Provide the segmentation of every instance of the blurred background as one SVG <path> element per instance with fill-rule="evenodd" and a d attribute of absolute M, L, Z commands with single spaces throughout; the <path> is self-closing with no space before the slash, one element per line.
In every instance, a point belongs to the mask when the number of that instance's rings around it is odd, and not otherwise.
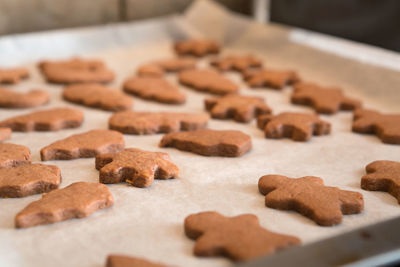
<path fill-rule="evenodd" d="M 215 0 L 231 10 L 247 16 L 256 17 L 260 20 L 275 22 L 328 34 L 400 52 L 400 0 L 309 0 L 305 1 L 299 0 Z M 0 0 L 0 35 L 48 30 L 53 29 L 76 27 L 111 23 L 115 22 L 141 20 L 175 13 L 183 12 L 194 0 L 55 0 Z"/>

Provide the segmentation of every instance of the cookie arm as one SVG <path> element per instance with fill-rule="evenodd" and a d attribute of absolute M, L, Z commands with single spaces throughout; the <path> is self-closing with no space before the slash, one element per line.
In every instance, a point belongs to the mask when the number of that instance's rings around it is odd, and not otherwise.
<path fill-rule="evenodd" d="M 258 184 L 259 192 L 264 195 L 266 195 L 268 194 L 277 188 L 285 184 L 286 182 L 289 178 L 285 176 L 277 175 L 265 175 L 260 178 Z"/>
<path fill-rule="evenodd" d="M 364 203 L 362 194 L 355 192 L 343 190 L 340 190 L 339 194 L 339 198 L 341 203 L 341 209 L 342 213 L 346 215 L 349 214 L 356 214 L 361 212 L 364 208 Z"/>

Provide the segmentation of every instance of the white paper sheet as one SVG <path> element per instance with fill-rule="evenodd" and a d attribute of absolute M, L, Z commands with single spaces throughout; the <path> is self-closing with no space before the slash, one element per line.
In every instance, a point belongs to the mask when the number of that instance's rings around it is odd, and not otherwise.
<path fill-rule="evenodd" d="M 261 225 L 273 231 L 297 236 L 307 243 L 400 215 L 400 207 L 395 198 L 386 193 L 360 190 L 360 179 L 367 164 L 375 160 L 400 160 L 400 146 L 383 144 L 377 137 L 351 133 L 351 112 L 340 112 L 334 116 L 321 116 L 334 125 L 331 135 L 312 138 L 311 142 L 301 143 L 287 139 L 277 140 L 266 139 L 254 123 L 242 124 L 231 121 L 210 120 L 209 129 L 237 129 L 251 135 L 253 143 L 251 152 L 239 158 L 205 157 L 171 148 L 157 148 L 162 135 L 141 136 L 125 135 L 126 146 L 169 153 L 173 162 L 181 168 L 180 179 L 164 181 L 156 180 L 150 188 L 136 188 L 126 184 L 108 185 L 115 198 L 115 206 L 100 211 L 85 219 L 76 219 L 54 224 L 19 230 L 14 229 L 14 216 L 29 203 L 41 197 L 37 195 L 19 199 L 1 199 L 0 220 L 0 266 L 103 266 L 107 255 L 111 253 L 121 253 L 178 266 L 226 266 L 232 263 L 224 258 L 197 258 L 192 253 L 194 242 L 184 235 L 183 219 L 190 214 L 202 211 L 214 210 L 230 217 L 243 213 L 253 213 L 259 217 Z M 349 96 L 361 98 L 366 106 L 388 112 L 399 112 L 398 72 L 345 59 L 291 43 L 287 39 L 288 29 L 277 26 L 262 26 L 234 16 L 204 1 L 195 5 L 184 17 L 173 16 L 145 22 L 75 30 L 7 37 L 0 39 L 0 65 L 27 65 L 32 75 L 31 79 L 14 86 L 12 90 L 24 92 L 32 88 L 39 88 L 51 93 L 51 102 L 47 106 L 28 110 L 0 110 L 0 120 L 34 110 L 59 106 L 72 106 L 85 111 L 85 121 L 80 128 L 51 132 L 14 133 L 8 142 L 26 145 L 31 149 L 33 162 L 40 162 L 39 152 L 41 148 L 56 140 L 97 128 L 105 129 L 111 113 L 67 103 L 61 99 L 62 86 L 46 84 L 34 64 L 39 59 L 61 58 L 76 55 L 103 59 L 117 74 L 117 78 L 111 86 L 120 91 L 124 79 L 131 75 L 140 64 L 155 59 L 172 57 L 171 42 L 173 38 L 205 34 L 200 24 L 206 7 L 208 19 L 214 22 L 209 30 L 211 37 L 221 36 L 226 46 L 224 53 L 244 54 L 251 52 L 262 58 L 268 67 L 297 69 L 303 79 L 342 86 Z M 310 220 L 294 212 L 274 210 L 264 206 L 264 197 L 258 192 L 257 185 L 259 177 L 267 174 L 279 174 L 295 177 L 310 175 L 322 177 L 327 185 L 362 192 L 365 202 L 365 210 L 362 214 L 345 216 L 341 225 L 333 227 L 320 227 Z M 276 114 L 282 111 L 311 111 L 310 108 L 290 104 L 291 87 L 281 91 L 247 88 L 238 73 L 226 73 L 228 77 L 241 85 L 241 94 L 263 96 Z M 94 167 L 94 159 L 79 159 L 70 161 L 54 161 L 45 163 L 60 166 L 63 179 L 61 187 L 80 181 L 98 182 L 98 173 Z M 208 96 L 180 86 L 187 95 L 187 103 L 182 106 L 165 105 L 135 98 L 133 110 L 204 112 L 203 99 Z M 205 58 L 198 63 L 202 67 L 208 66 Z M 167 77 L 176 84 L 176 76 L 172 74 Z M 232 35 L 237 28 L 237 36 Z"/>

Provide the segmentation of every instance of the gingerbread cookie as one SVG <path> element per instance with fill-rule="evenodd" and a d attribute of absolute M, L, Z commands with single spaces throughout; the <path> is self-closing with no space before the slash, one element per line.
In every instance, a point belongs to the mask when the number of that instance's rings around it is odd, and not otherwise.
<path fill-rule="evenodd" d="M 211 40 L 199 39 L 191 39 L 193 40 L 189 40 L 179 41 L 174 44 L 174 46 L 175 52 L 179 55 L 192 55 L 197 57 L 201 57 L 210 54 L 215 54 L 219 53 L 220 48 L 219 44 Z"/>
<path fill-rule="evenodd" d="M 8 127 L 15 131 L 23 132 L 36 131 L 56 131 L 62 129 L 79 127 L 83 121 L 83 114 L 80 110 L 69 108 L 51 108 L 53 109 L 42 110 L 23 115 L 13 117 L 0 122 L 0 127 Z"/>
<path fill-rule="evenodd" d="M 92 84 L 79 84 L 67 86 L 63 91 L 62 95 L 64 99 L 70 102 L 90 107 L 97 108 L 110 111 L 117 111 L 131 109 L 133 103 L 133 99 L 129 96 L 118 90 L 113 90 L 105 86 L 98 84 Z"/>
<path fill-rule="evenodd" d="M 127 79 L 123 86 L 123 90 L 127 93 L 132 94 L 141 98 L 167 104 L 181 104 L 185 103 L 186 99 L 186 95 L 179 90 L 175 85 L 173 85 L 164 78 L 160 77 L 135 77 Z"/>
<path fill-rule="evenodd" d="M 159 77 L 163 76 L 167 72 L 178 72 L 187 69 L 192 69 L 196 67 L 196 61 L 191 58 L 187 58 L 181 57 L 183 58 L 179 58 L 160 60 L 151 62 L 143 65 L 139 67 L 138 72 L 138 76 L 148 76 Z"/>
<path fill-rule="evenodd" d="M 265 137 L 278 139 L 283 137 L 290 138 L 296 141 L 307 141 L 314 135 L 326 135 L 330 133 L 331 127 L 331 123 L 321 120 L 316 114 L 296 113 L 288 112 L 284 112 L 277 115 L 270 115 L 268 114 L 259 116 L 257 120 L 258 127 L 263 131 L 264 129 Z"/>
<path fill-rule="evenodd" d="M 64 188 L 54 190 L 46 194 L 43 194 L 40 200 L 32 202 L 16 215 L 15 220 L 15 228 L 25 228 L 40 225 L 53 223 L 71 219 L 87 217 L 97 210 L 113 206 L 114 200 L 108 188 L 104 184 L 83 182 L 76 182 Z"/>
<path fill-rule="evenodd" d="M 26 147 L 21 145 L 6 143 L 2 143 L 4 144 L 0 144 L 0 168 L 9 167 L 15 167 L 20 165 L 29 164 L 31 161 L 31 156 L 29 148 Z"/>
<path fill-rule="evenodd" d="M 0 88 L 0 107 L 5 108 L 28 108 L 35 107 L 46 104 L 49 100 L 49 95 L 47 92 L 40 90 L 32 90 L 26 93 L 20 93 L 9 90 L 10 89 Z"/>
<path fill-rule="evenodd" d="M 223 95 L 231 93 L 236 93 L 239 91 L 239 87 L 221 74 L 213 70 L 205 69 L 202 70 L 196 69 L 192 70 L 185 70 L 179 73 L 179 82 L 183 85 L 187 86 L 197 91 L 210 93 L 212 94 Z"/>
<path fill-rule="evenodd" d="M 128 148 L 121 152 L 115 153 L 103 154 L 96 156 L 96 169 L 100 171 L 99 179 L 101 183 L 119 183 L 126 182 L 131 184 L 136 187 L 147 187 L 151 185 L 154 179 L 171 179 L 178 178 L 179 174 L 179 169 L 175 164 L 171 162 L 168 154 L 160 152 L 151 152 L 133 148 Z"/>
<path fill-rule="evenodd" d="M 111 116 L 109 120 L 109 128 L 125 134 L 146 134 L 165 133 L 181 131 L 187 131 L 201 129 L 206 127 L 209 118 L 207 114 L 184 113 L 160 112 L 144 112 L 124 111 L 122 112 L 118 112 Z"/>
<path fill-rule="evenodd" d="M 213 118 L 220 119 L 225 119 L 232 118 L 236 121 L 241 122 L 250 122 L 254 118 L 262 114 L 267 114 L 271 113 L 270 107 L 266 105 L 264 99 L 260 97 L 248 96 L 234 94 L 230 94 L 219 98 L 210 98 L 205 100 L 205 107 L 210 113 Z"/>
<path fill-rule="evenodd" d="M 281 89 L 288 85 L 294 84 L 300 80 L 296 72 L 292 71 L 283 71 L 268 69 L 262 69 L 258 70 L 249 70 L 243 72 L 243 76 L 247 83 L 251 87 L 267 87 L 275 89 Z"/>
<path fill-rule="evenodd" d="M 74 58 L 69 60 L 61 61 L 44 61 L 39 64 L 39 67 L 48 82 L 52 83 L 61 84 L 84 83 L 107 83 L 112 81 L 115 76 L 113 72 L 107 68 L 103 62 L 99 60 L 94 60 Z"/>
<path fill-rule="evenodd" d="M 271 232 L 260 226 L 257 216 L 250 214 L 244 214 L 233 217 L 226 217 L 216 212 L 209 211 L 190 215 L 185 219 L 184 226 L 186 235 L 190 238 L 196 240 L 194 251 L 195 256 L 225 256 L 235 261 L 244 261 L 274 253 L 278 251 L 295 245 L 299 245 L 302 242 L 297 237 Z"/>
<path fill-rule="evenodd" d="M 354 119 L 352 127 L 353 132 L 372 134 L 377 135 L 384 143 L 393 144 L 400 144 L 400 114 L 383 114 L 379 112 L 372 110 L 363 109 L 359 109 L 354 111 Z"/>
<path fill-rule="evenodd" d="M 212 60 L 210 64 L 214 66 L 217 68 L 222 71 L 227 71 L 232 70 L 242 72 L 248 69 L 253 68 L 260 68 L 262 65 L 262 61 L 259 59 L 251 55 L 246 55 L 248 56 L 227 56 Z"/>
<path fill-rule="evenodd" d="M 27 69 L 23 68 L 6 68 L 8 69 L 1 68 L 0 71 L 0 83 L 9 84 L 14 84 L 19 83 L 21 79 L 25 79 L 29 77 L 29 73 Z"/>
<path fill-rule="evenodd" d="M 266 195 L 265 200 L 266 206 L 271 208 L 285 210 L 294 210 L 311 219 L 321 226 L 329 226 L 341 224 L 343 215 L 362 213 L 364 206 L 363 196 L 357 192 L 342 190 L 336 187 L 325 186 L 322 179 L 318 177 L 309 176 L 298 178 L 289 178 L 285 176 L 277 175 L 267 175 L 259 178 L 258 187 L 261 194 Z"/>
<path fill-rule="evenodd" d="M 382 191 L 387 192 L 397 199 L 400 204 L 400 162 L 384 160 L 379 160 L 371 163 L 366 166 L 366 170 L 367 174 L 362 177 L 361 182 L 361 188 L 365 190 L 374 191 Z"/>
<path fill-rule="evenodd" d="M 7 198 L 18 198 L 41 193 L 45 193 L 58 188 L 61 182 L 61 175 L 60 170 L 57 166 L 38 164 L 24 164 L 26 165 L 21 165 L 11 168 L 0 168 L 0 197 Z"/>
<path fill-rule="evenodd" d="M 202 129 L 198 130 L 185 132 L 170 133 L 165 135 L 160 142 L 160 147 L 174 147 L 180 150 L 187 151 L 206 156 L 238 157 L 243 155 L 250 150 L 252 146 L 251 137 L 248 135 L 240 131 L 230 130 L 220 130 Z"/>
<path fill-rule="evenodd" d="M 361 107 L 361 102 L 357 100 L 344 96 L 340 88 L 324 88 L 312 83 L 301 82 L 294 84 L 294 91 L 291 97 L 291 102 L 295 104 L 307 105 L 313 107 L 318 113 L 333 114 L 340 110 L 352 110 Z"/>
<path fill-rule="evenodd" d="M 108 130 L 92 130 L 87 132 L 73 135 L 67 138 L 55 142 L 41 149 L 40 153 L 42 161 L 53 160 L 68 160 L 80 158 L 87 158 L 94 157 L 100 154 L 109 153 L 115 153 L 124 150 L 124 139 L 122 134 L 116 131 Z"/>
<path fill-rule="evenodd" d="M 10 138 L 11 137 L 11 133 L 12 133 L 11 129 L 6 127 L 0 127 L 0 142 L 4 141 Z"/>
<path fill-rule="evenodd" d="M 145 259 L 133 257 L 122 255 L 108 255 L 106 263 L 106 267 L 167 267 L 167 265 L 165 265 L 158 263 L 151 262 Z"/>

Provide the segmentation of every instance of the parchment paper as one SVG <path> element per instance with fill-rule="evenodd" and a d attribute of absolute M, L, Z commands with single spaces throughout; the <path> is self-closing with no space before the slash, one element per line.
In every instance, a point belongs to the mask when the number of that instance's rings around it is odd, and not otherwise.
<path fill-rule="evenodd" d="M 111 253 L 119 253 L 142 257 L 176 266 L 226 266 L 232 263 L 222 258 L 197 258 L 192 253 L 194 242 L 184 235 L 183 220 L 187 215 L 202 211 L 214 210 L 230 216 L 251 212 L 259 217 L 261 225 L 273 231 L 297 236 L 307 243 L 400 215 L 400 208 L 395 198 L 386 193 L 360 190 L 360 179 L 367 164 L 375 160 L 400 160 L 399 146 L 383 144 L 376 136 L 351 133 L 351 112 L 340 112 L 334 116 L 321 116 L 334 125 L 331 135 L 313 138 L 307 143 L 294 142 L 288 139 L 277 140 L 265 139 L 262 131 L 256 128 L 255 122 L 242 124 L 231 121 L 210 120 L 209 129 L 238 129 L 252 136 L 253 151 L 239 158 L 205 157 L 171 148 L 157 148 L 162 135 L 143 136 L 125 135 L 126 146 L 169 153 L 173 162 L 181 168 L 180 179 L 164 181 L 156 180 L 150 188 L 140 189 L 124 184 L 108 185 L 115 198 L 115 206 L 100 211 L 85 219 L 76 219 L 50 225 L 18 230 L 14 229 L 14 216 L 31 201 L 40 199 L 40 195 L 17 199 L 1 199 L 0 220 L 0 266 L 103 266 L 107 255 Z M 111 113 L 67 103 L 61 99 L 62 86 L 46 84 L 35 66 L 36 60 L 63 58 L 78 55 L 103 59 L 118 75 L 112 86 L 120 91 L 123 80 L 134 73 L 138 65 L 154 59 L 173 57 L 171 41 L 188 36 L 204 36 L 218 39 L 224 43 L 224 53 L 246 54 L 251 52 L 263 59 L 267 66 L 278 68 L 294 68 L 305 79 L 328 85 L 342 86 L 348 95 L 362 99 L 365 106 L 387 112 L 399 112 L 399 72 L 343 58 L 288 41 L 290 29 L 277 25 L 261 25 L 232 14 L 208 1 L 199 1 L 183 16 L 175 16 L 135 23 L 0 38 L 0 64 L 7 66 L 23 64 L 28 67 L 32 75 L 31 79 L 14 86 L 12 90 L 24 92 L 32 88 L 39 88 L 51 93 L 51 102 L 47 106 L 29 110 L 0 109 L 0 120 L 34 110 L 59 106 L 72 106 L 85 111 L 85 121 L 80 128 L 50 132 L 13 133 L 10 142 L 29 146 L 35 163 L 40 161 L 39 150 L 54 141 L 95 128 L 105 129 Z M 327 185 L 362 192 L 365 202 L 365 210 L 362 214 L 345 216 L 342 224 L 334 227 L 320 227 L 310 220 L 294 212 L 274 210 L 264 206 L 264 197 L 258 192 L 257 185 L 259 177 L 267 174 L 279 174 L 295 177 L 310 175 L 322 177 Z M 290 104 L 291 87 L 281 91 L 247 88 L 237 73 L 226 73 L 227 77 L 240 84 L 242 94 L 263 96 L 276 114 L 282 111 L 311 111 L 310 108 Z M 61 168 L 63 180 L 61 187 L 80 181 L 98 182 L 98 173 L 94 167 L 94 159 L 80 159 L 69 161 L 50 161 L 45 164 L 55 164 Z M 134 110 L 204 112 L 203 99 L 208 96 L 180 86 L 187 95 L 187 103 L 182 106 L 164 105 L 135 98 Z M 198 62 L 201 67 L 207 66 L 208 58 Z M 176 76 L 172 74 L 167 77 L 176 84 Z"/>

